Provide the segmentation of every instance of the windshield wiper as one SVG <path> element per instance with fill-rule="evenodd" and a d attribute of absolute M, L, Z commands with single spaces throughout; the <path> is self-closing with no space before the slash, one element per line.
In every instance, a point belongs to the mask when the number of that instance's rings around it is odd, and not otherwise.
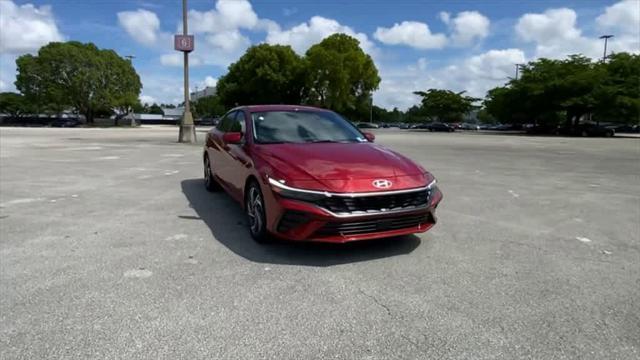
<path fill-rule="evenodd" d="M 294 144 L 297 142 L 287 141 L 261 141 L 263 142 L 258 142 L 258 144 Z"/>
<path fill-rule="evenodd" d="M 355 142 L 352 140 L 312 140 L 307 142 L 311 143 L 348 143 Z"/>

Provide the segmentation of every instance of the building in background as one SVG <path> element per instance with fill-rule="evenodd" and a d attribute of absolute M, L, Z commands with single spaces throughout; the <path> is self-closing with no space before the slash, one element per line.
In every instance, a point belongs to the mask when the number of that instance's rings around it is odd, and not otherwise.
<path fill-rule="evenodd" d="M 194 91 L 196 92 L 190 92 L 190 100 L 192 101 L 196 101 L 202 97 L 213 96 L 216 94 L 216 87 L 214 86 L 208 86 L 203 89 Z"/>
<path fill-rule="evenodd" d="M 162 109 L 164 116 L 163 115 L 163 120 L 171 122 L 174 121 L 179 121 L 182 117 L 184 111 L 184 107 L 178 107 L 174 108 L 162 108 Z"/>

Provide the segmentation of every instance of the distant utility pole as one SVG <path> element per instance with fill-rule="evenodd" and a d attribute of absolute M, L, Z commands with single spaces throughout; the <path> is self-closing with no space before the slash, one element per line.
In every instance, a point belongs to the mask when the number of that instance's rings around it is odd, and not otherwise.
<path fill-rule="evenodd" d="M 192 143 L 196 142 L 196 137 L 195 128 L 191 111 L 190 112 L 189 89 L 189 67 L 188 58 L 189 52 L 193 51 L 194 47 L 194 37 L 188 34 L 187 0 L 182 0 L 183 20 L 183 34 L 174 36 L 174 46 L 175 50 L 182 51 L 184 58 L 184 112 L 179 131 L 179 142 Z"/>
<path fill-rule="evenodd" d="M 370 105 L 370 123 L 374 122 L 373 121 L 373 115 L 372 117 L 373 109 L 373 99 L 371 96 Z"/>
<path fill-rule="evenodd" d="M 515 66 L 516 67 L 515 80 L 518 80 L 519 76 L 519 70 L 522 65 L 523 67 L 523 64 L 516 63 Z"/>
<path fill-rule="evenodd" d="M 606 60 L 607 54 L 607 47 L 608 39 L 609 39 L 615 36 L 613 35 L 603 35 L 598 38 L 603 39 L 604 39 L 604 45 L 603 62 L 607 61 Z"/>

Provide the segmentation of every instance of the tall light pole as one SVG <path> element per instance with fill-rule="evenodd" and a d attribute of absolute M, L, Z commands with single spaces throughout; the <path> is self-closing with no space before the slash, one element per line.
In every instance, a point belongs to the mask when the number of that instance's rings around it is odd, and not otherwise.
<path fill-rule="evenodd" d="M 370 121 L 372 124 L 373 120 L 373 99 L 371 95 L 370 104 Z"/>
<path fill-rule="evenodd" d="M 183 34 L 174 36 L 174 48 L 179 51 L 183 51 L 184 61 L 184 112 L 179 131 L 179 142 L 192 143 L 196 142 L 196 137 L 195 128 L 191 111 L 190 112 L 189 89 L 189 67 L 188 58 L 189 52 L 193 51 L 194 47 L 194 37 L 189 35 L 188 34 L 187 0 L 182 0 L 183 20 Z"/>
<path fill-rule="evenodd" d="M 604 39 L 604 45 L 603 62 L 607 61 L 606 60 L 607 54 L 607 47 L 608 39 L 609 39 L 615 36 L 613 35 L 603 35 L 598 38 L 603 39 Z"/>
<path fill-rule="evenodd" d="M 516 67 L 515 80 L 518 80 L 519 76 L 519 70 L 522 65 L 523 67 L 523 64 L 516 63 L 515 66 Z"/>

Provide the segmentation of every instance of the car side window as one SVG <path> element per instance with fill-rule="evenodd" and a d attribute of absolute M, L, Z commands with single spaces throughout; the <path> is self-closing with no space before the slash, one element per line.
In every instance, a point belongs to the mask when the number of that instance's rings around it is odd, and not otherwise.
<path fill-rule="evenodd" d="M 240 132 L 244 134 L 245 132 L 245 119 L 244 112 L 242 111 L 237 111 L 235 116 L 233 120 L 230 123 L 229 129 L 226 131 L 233 132 Z"/>
<path fill-rule="evenodd" d="M 229 132 L 232 127 L 233 123 L 238 112 L 239 111 L 233 111 L 231 112 L 226 114 L 220 121 L 217 126 L 217 129 L 222 132 Z"/>

